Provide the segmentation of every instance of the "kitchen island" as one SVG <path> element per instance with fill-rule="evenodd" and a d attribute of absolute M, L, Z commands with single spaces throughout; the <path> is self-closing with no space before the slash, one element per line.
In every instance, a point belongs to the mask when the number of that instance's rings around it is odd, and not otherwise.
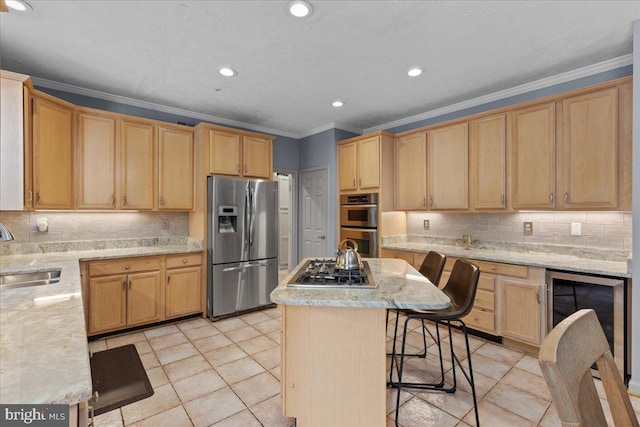
<path fill-rule="evenodd" d="M 419 309 L 445 309 L 450 303 L 449 298 L 403 259 L 366 259 L 377 287 L 373 289 L 342 288 L 290 288 L 286 286 L 297 274 L 298 266 L 271 294 L 271 300 L 279 305 L 282 312 L 281 331 L 282 371 L 282 403 L 284 416 L 297 418 L 297 426 L 384 426 L 386 422 L 386 309 L 410 308 Z"/>

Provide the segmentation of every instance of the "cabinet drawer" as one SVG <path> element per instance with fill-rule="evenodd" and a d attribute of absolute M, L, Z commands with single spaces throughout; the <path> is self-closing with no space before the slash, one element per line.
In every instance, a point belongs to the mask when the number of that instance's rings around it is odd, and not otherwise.
<path fill-rule="evenodd" d="M 181 267 L 192 266 L 201 266 L 202 262 L 202 257 L 200 253 L 196 254 L 185 254 L 181 255 L 167 256 L 166 261 L 166 268 L 168 269 Z"/>
<path fill-rule="evenodd" d="M 487 331 L 495 334 L 495 318 L 493 312 L 485 311 L 478 309 L 473 308 L 467 316 L 463 318 L 468 327 L 475 328 Z"/>
<path fill-rule="evenodd" d="M 474 260 L 471 261 L 479 267 L 481 271 L 490 273 L 495 274 L 515 277 L 524 278 L 528 278 L 528 267 L 519 265 L 506 264 L 489 262 L 483 261 L 479 261 Z"/>
<path fill-rule="evenodd" d="M 494 292 L 495 288 L 495 276 L 491 274 L 483 273 L 481 273 L 479 277 L 478 284 L 478 289 Z"/>
<path fill-rule="evenodd" d="M 103 261 L 91 262 L 89 266 L 89 274 L 91 277 L 116 274 L 125 274 L 135 272 L 150 271 L 159 270 L 161 265 L 159 257 L 146 257 L 142 258 L 137 258 L 121 259 L 109 261 Z"/>
<path fill-rule="evenodd" d="M 490 310 L 493 311 L 494 309 L 494 293 L 482 289 L 478 289 L 476 293 L 474 304 L 474 308 Z"/>

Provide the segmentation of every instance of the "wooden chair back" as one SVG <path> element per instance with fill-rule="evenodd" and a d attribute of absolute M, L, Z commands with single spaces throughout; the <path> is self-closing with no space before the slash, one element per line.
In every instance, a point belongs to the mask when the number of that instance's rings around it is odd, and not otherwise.
<path fill-rule="evenodd" d="M 594 310 L 585 308 L 573 314 L 557 325 L 544 340 L 539 350 L 539 363 L 545 379 L 548 385 L 562 425 L 575 427 L 608 426 L 605 417 L 590 368 L 595 361 L 605 390 L 615 426 L 627 426 L 640 427 L 619 371 L 615 363 L 608 343 Z"/>

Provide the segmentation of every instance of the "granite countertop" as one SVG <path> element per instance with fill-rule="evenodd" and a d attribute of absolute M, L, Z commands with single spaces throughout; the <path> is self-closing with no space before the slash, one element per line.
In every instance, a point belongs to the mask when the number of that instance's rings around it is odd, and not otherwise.
<path fill-rule="evenodd" d="M 51 285 L 9 289 L 0 291 L 0 400 L 3 404 L 20 403 L 49 403 L 73 405 L 91 398 L 92 389 L 79 266 L 79 261 L 196 252 L 201 252 L 203 247 L 191 244 L 180 244 L 167 246 L 137 247 L 13 255 L 0 256 L 0 273 L 5 274 L 23 272 L 33 272 L 61 268 L 60 282 Z"/>
<path fill-rule="evenodd" d="M 432 284 L 414 268 L 405 261 L 398 259 L 379 259 L 369 258 L 365 260 L 369 265 L 372 274 L 377 285 L 376 289 L 349 289 L 327 288 L 320 289 L 298 288 L 289 288 L 285 285 L 296 275 L 298 270 L 306 260 L 302 261 L 279 285 L 271 294 L 271 299 L 274 303 L 286 305 L 381 308 L 396 309 L 439 309 L 449 307 L 450 299 L 439 289 Z"/>
<path fill-rule="evenodd" d="M 465 249 L 464 247 L 420 242 L 388 242 L 382 244 L 381 248 L 425 253 L 433 250 L 448 256 L 455 257 L 488 261 L 531 266 L 582 273 L 597 274 L 631 278 L 631 272 L 627 261 L 618 261 L 579 256 L 559 253 L 514 251 L 494 249 L 474 248 Z"/>

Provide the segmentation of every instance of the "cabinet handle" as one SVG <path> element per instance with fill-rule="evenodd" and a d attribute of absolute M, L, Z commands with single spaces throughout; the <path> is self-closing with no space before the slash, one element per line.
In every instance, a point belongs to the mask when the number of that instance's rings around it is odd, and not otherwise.
<path fill-rule="evenodd" d="M 131 289 L 131 283 L 129 277 L 129 276 L 126 277 L 127 287 L 130 291 Z"/>
<path fill-rule="evenodd" d="M 247 171 L 247 166 L 245 163 L 244 168 L 244 172 L 246 175 Z"/>
<path fill-rule="evenodd" d="M 492 271 L 496 271 L 496 267 L 494 266 L 492 266 L 491 269 Z"/>
<path fill-rule="evenodd" d="M 28 202 L 32 202 L 33 198 L 33 194 L 32 190 L 29 190 L 28 193 L 29 195 Z"/>
<path fill-rule="evenodd" d="M 124 194 L 122 197 L 122 206 L 125 206 L 126 204 L 126 197 Z"/>
<path fill-rule="evenodd" d="M 354 178 L 353 183 L 353 187 L 357 186 L 356 185 L 356 181 Z"/>
<path fill-rule="evenodd" d="M 161 196 L 160 196 L 159 200 L 159 204 L 161 207 L 164 203 L 163 197 Z"/>
<path fill-rule="evenodd" d="M 504 206 L 505 202 L 505 197 L 503 193 L 501 196 L 501 197 L 500 201 L 502 206 Z"/>
<path fill-rule="evenodd" d="M 540 301 L 539 288 L 538 288 L 535 290 L 536 294 L 537 303 L 540 304 Z"/>
<path fill-rule="evenodd" d="M 36 192 L 35 195 L 35 203 L 37 206 L 40 202 L 40 199 L 39 192 Z"/>
<path fill-rule="evenodd" d="M 431 197 L 429 201 L 430 205 L 430 207 L 433 207 L 433 198 Z"/>
<path fill-rule="evenodd" d="M 171 283 L 170 282 L 170 280 L 171 276 L 169 274 L 167 277 L 167 284 Z"/>
<path fill-rule="evenodd" d="M 361 180 L 361 176 L 359 179 L 359 186 L 362 186 Z"/>
<path fill-rule="evenodd" d="M 551 191 L 549 201 L 552 206 L 554 202 L 554 193 L 552 192 Z"/>
<path fill-rule="evenodd" d="M 424 197 L 423 200 L 422 204 L 424 208 L 425 206 L 426 208 L 426 197 Z"/>
<path fill-rule="evenodd" d="M 183 263 L 185 264 L 189 261 L 187 259 L 183 259 Z"/>
<path fill-rule="evenodd" d="M 113 194 L 112 194 L 110 198 L 110 202 L 111 206 L 115 206 L 115 198 Z"/>
<path fill-rule="evenodd" d="M 237 164 L 237 171 L 239 174 L 240 170 L 240 166 L 241 165 Z"/>
<path fill-rule="evenodd" d="M 126 280 L 127 279 L 123 280 L 122 286 L 122 290 L 126 290 L 126 285 L 127 287 Z"/>
<path fill-rule="evenodd" d="M 128 266 L 125 266 L 125 270 L 129 270 L 130 266 L 126 265 Z"/>
<path fill-rule="evenodd" d="M 569 198 L 568 192 L 565 192 L 564 195 L 564 202 L 567 203 Z"/>

